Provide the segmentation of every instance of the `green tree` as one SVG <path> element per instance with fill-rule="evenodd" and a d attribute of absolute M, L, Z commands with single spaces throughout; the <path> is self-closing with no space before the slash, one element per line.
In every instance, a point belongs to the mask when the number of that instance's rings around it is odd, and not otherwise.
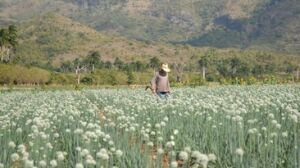
<path fill-rule="evenodd" d="M 88 85 L 92 85 L 94 82 L 94 80 L 92 76 L 86 76 L 81 79 L 81 83 Z"/>
<path fill-rule="evenodd" d="M 271 74 L 275 73 L 276 68 L 275 64 L 271 63 L 273 64 L 269 64 L 265 65 L 264 70 L 265 68 L 265 73 Z"/>
<path fill-rule="evenodd" d="M 120 70 L 124 67 L 124 63 L 118 56 L 115 60 L 113 65 L 118 69 Z"/>
<path fill-rule="evenodd" d="M 5 50 L 8 43 L 8 33 L 6 29 L 1 29 L 0 32 L 0 49 L 1 53 L 0 51 L 1 58 L 1 62 L 5 61 L 4 60 L 5 54 Z"/>
<path fill-rule="evenodd" d="M 104 64 L 104 68 L 109 69 L 113 68 L 112 67 L 112 63 L 110 61 L 106 61 Z"/>
<path fill-rule="evenodd" d="M 10 25 L 8 28 L 8 35 L 9 33 L 8 37 L 8 41 L 11 46 L 14 47 L 18 44 L 17 39 L 17 27 L 13 25 Z"/>
<path fill-rule="evenodd" d="M 242 76 L 249 76 L 251 72 L 251 70 L 249 66 L 247 64 L 243 63 L 241 65 L 237 70 L 237 75 L 244 77 Z"/>
<path fill-rule="evenodd" d="M 206 80 L 206 71 L 208 64 L 208 57 L 207 56 L 203 56 L 198 62 L 198 64 L 202 70 L 202 79 L 205 80 Z"/>
<path fill-rule="evenodd" d="M 252 73 L 257 76 L 258 75 L 262 75 L 264 72 L 264 67 L 261 65 L 255 65 L 253 69 L 252 68 Z"/>
<path fill-rule="evenodd" d="M 145 66 L 141 61 L 138 61 L 130 63 L 130 65 L 131 69 L 135 71 L 140 72 L 145 70 Z"/>
<path fill-rule="evenodd" d="M 113 86 L 118 84 L 116 76 L 114 73 L 109 73 L 108 78 L 108 80 L 109 84 L 113 85 Z"/>
<path fill-rule="evenodd" d="M 294 72 L 296 70 L 296 66 L 290 63 L 289 63 L 286 65 L 285 72 L 290 74 Z"/>
<path fill-rule="evenodd" d="M 12 25 L 11 25 L 7 28 L 9 29 L 1 29 L 0 32 L 0 48 L 1 62 L 5 62 L 3 61 L 10 62 L 11 60 L 10 51 L 14 48 L 16 47 L 17 43 L 17 30 L 16 26 Z"/>
<path fill-rule="evenodd" d="M 161 62 L 157 57 L 153 57 L 149 60 L 149 64 L 148 64 L 150 68 L 154 68 L 152 69 L 158 68 L 161 64 Z"/>
<path fill-rule="evenodd" d="M 215 54 L 215 49 L 210 49 L 203 55 L 205 56 L 202 56 L 198 62 L 199 67 L 202 69 L 202 76 L 203 80 L 206 80 L 206 72 L 209 64 L 212 58 Z"/>
<path fill-rule="evenodd" d="M 230 59 L 230 64 L 231 68 L 232 76 L 235 76 L 238 69 L 242 64 L 241 60 L 239 58 L 235 57 Z"/>
<path fill-rule="evenodd" d="M 94 71 L 95 69 L 95 67 L 99 67 L 99 66 L 101 63 L 101 56 L 99 52 L 97 51 L 93 51 L 89 53 L 87 57 L 86 57 L 84 61 L 87 66 L 92 70 L 90 71 Z"/>
<path fill-rule="evenodd" d="M 65 61 L 67 62 L 63 62 L 60 67 L 60 71 L 63 72 L 72 72 L 74 68 L 74 66 L 73 66 L 71 61 Z"/>
<path fill-rule="evenodd" d="M 299 81 L 299 76 L 300 66 L 298 66 L 300 65 L 296 66 L 296 72 L 295 77 L 296 81 Z"/>
<path fill-rule="evenodd" d="M 127 70 L 127 74 L 126 72 L 127 78 L 127 84 L 129 85 L 133 84 L 134 80 L 134 76 L 132 71 L 131 70 Z"/>
<path fill-rule="evenodd" d="M 222 60 L 218 62 L 217 65 L 217 70 L 219 73 L 220 74 L 224 77 L 229 76 L 230 74 L 230 68 L 228 62 L 226 60 Z"/>

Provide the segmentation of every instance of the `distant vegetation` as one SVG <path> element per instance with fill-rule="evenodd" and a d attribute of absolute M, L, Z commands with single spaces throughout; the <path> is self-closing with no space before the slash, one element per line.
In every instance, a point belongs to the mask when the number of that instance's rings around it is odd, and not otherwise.
<path fill-rule="evenodd" d="M 98 31 L 144 41 L 186 43 L 198 46 L 205 46 L 221 48 L 226 48 L 253 49 L 300 54 L 299 45 L 300 40 L 298 34 L 300 34 L 299 27 L 300 23 L 298 15 L 300 7 L 298 0 L 192 0 L 173 0 L 169 1 L 153 0 L 145 0 L 141 1 L 131 0 L 55 0 L 57 1 L 49 0 L 40 1 L 32 0 L 2 0 L 0 3 L 0 24 L 25 22 L 31 19 L 49 12 L 65 16 L 83 24 L 91 27 Z"/>
<path fill-rule="evenodd" d="M 14 25 L 10 25 L 7 29 L 4 28 L 0 29 L 0 58 L 1 56 L 0 62 L 10 62 L 11 60 L 11 50 L 12 50 L 16 47 L 17 43 L 17 30 L 15 26 Z"/>
<path fill-rule="evenodd" d="M 28 65 L 21 66 L 17 64 L 0 64 L 0 84 L 13 85 L 11 84 L 48 85 L 76 85 L 80 84 L 89 85 L 115 85 L 148 84 L 154 72 L 160 65 L 162 61 L 156 57 L 152 57 L 149 61 L 145 62 L 139 61 L 125 62 L 118 57 L 113 61 L 106 61 L 102 59 L 101 54 L 97 51 L 90 51 L 87 56 L 81 59 L 77 58 L 72 61 L 63 61 L 59 67 L 54 67 L 50 65 L 38 68 Z M 249 84 L 266 83 L 271 84 L 295 82 L 299 82 L 299 65 L 286 62 L 283 64 L 276 63 L 273 56 L 266 53 L 256 53 L 256 60 L 251 62 L 242 57 L 250 53 L 239 53 L 232 52 L 230 57 L 219 58 L 215 49 L 210 49 L 198 60 L 197 64 L 175 63 L 171 63 L 172 72 L 170 74 L 170 79 L 173 86 L 180 86 L 189 85 L 191 86 L 204 85 L 208 82 L 217 82 L 223 84 Z"/>
<path fill-rule="evenodd" d="M 39 16 L 35 16 L 30 20 L 20 23 L 15 26 L 2 26 L 0 33 L 1 56 L 0 67 L 0 84 L 5 85 L 22 84 L 27 85 L 76 85 L 80 84 L 91 85 L 119 85 L 148 84 L 154 72 L 162 62 L 169 63 L 172 69 L 170 76 L 172 85 L 176 86 L 189 85 L 203 85 L 210 81 L 225 84 L 282 83 L 299 81 L 300 59 L 299 54 L 288 54 L 280 52 L 275 52 L 245 49 L 245 50 L 236 49 L 239 45 L 248 43 L 242 32 L 245 24 L 242 20 L 238 21 L 229 14 L 213 21 L 224 26 L 211 30 L 212 34 L 208 33 L 200 38 L 214 39 L 214 45 L 219 44 L 222 49 L 211 47 L 195 47 L 182 43 L 164 43 L 160 41 L 138 40 L 129 39 L 115 34 L 99 32 L 81 23 L 76 22 L 67 17 L 50 12 Z M 200 39 L 194 38 L 196 46 Z M 128 31 L 132 22 L 128 22 Z M 228 48 L 234 44 L 235 48 Z M 165 32 L 173 32 L 166 29 Z M 272 4 L 269 8 L 274 8 Z"/>

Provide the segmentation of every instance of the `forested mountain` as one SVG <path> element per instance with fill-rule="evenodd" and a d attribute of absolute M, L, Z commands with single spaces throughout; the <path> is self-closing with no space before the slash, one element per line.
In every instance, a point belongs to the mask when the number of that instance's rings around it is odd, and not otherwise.
<path fill-rule="evenodd" d="M 273 50 L 281 52 L 300 53 L 300 2 L 296 0 L 273 0 L 261 9 L 256 11 L 250 18 L 244 19 L 233 19 L 227 15 L 216 18 L 214 22 L 218 25 L 216 28 L 209 32 L 189 40 L 187 42 L 193 45 L 202 46 L 229 47 L 235 47 L 255 49 L 266 50 Z"/>
<path fill-rule="evenodd" d="M 125 0 L 22 0 L 2 0 L 0 3 L 0 24 L 17 23 L 24 22 L 45 12 L 54 12 L 72 19 L 102 32 L 117 34 L 134 39 L 149 41 L 160 41 L 178 43 L 186 43 L 198 46 L 211 46 L 223 48 L 231 47 L 240 48 L 252 48 L 285 52 L 299 53 L 299 30 L 300 4 L 298 0 Z"/>

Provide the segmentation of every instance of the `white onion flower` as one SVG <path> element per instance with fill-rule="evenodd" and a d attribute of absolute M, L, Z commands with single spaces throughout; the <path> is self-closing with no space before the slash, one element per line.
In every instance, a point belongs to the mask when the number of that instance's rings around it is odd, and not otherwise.
<path fill-rule="evenodd" d="M 147 146 L 152 147 L 154 146 L 153 141 L 152 143 L 151 141 L 147 143 Z"/>
<path fill-rule="evenodd" d="M 277 133 L 274 132 L 269 135 L 272 137 L 277 137 Z"/>
<path fill-rule="evenodd" d="M 164 141 L 163 140 L 163 136 L 162 138 L 161 136 L 156 139 L 160 142 Z"/>
<path fill-rule="evenodd" d="M 77 163 L 75 167 L 76 168 L 84 168 L 83 164 L 81 163 Z"/>
<path fill-rule="evenodd" d="M 118 150 L 117 149 L 116 154 L 117 157 L 121 157 L 123 154 L 124 153 L 120 150 Z"/>
<path fill-rule="evenodd" d="M 209 154 L 208 157 L 209 161 L 216 161 L 217 159 L 216 155 L 214 154 Z"/>
<path fill-rule="evenodd" d="M 16 146 L 16 144 L 12 141 L 11 140 L 8 144 L 9 147 L 11 148 L 15 148 Z"/>
<path fill-rule="evenodd" d="M 290 114 L 290 118 L 296 123 L 298 123 L 298 119 L 297 115 L 293 115 L 295 114 L 291 115 Z"/>
<path fill-rule="evenodd" d="M 86 164 L 89 165 L 96 165 L 96 161 L 94 159 L 91 155 L 87 155 L 86 158 Z"/>
<path fill-rule="evenodd" d="M 167 126 L 165 125 L 167 124 L 163 121 L 159 124 L 163 127 Z"/>
<path fill-rule="evenodd" d="M 85 156 L 89 154 L 89 150 L 85 149 L 83 149 L 80 154 L 80 155 L 84 157 Z"/>
<path fill-rule="evenodd" d="M 58 165 L 57 161 L 55 160 L 51 160 L 50 162 L 50 166 L 53 167 L 57 167 Z"/>
<path fill-rule="evenodd" d="M 235 150 L 235 154 L 240 155 L 238 156 L 243 156 L 244 154 L 244 150 L 242 148 L 238 148 Z"/>
<path fill-rule="evenodd" d="M 59 133 L 54 133 L 53 137 L 54 136 L 56 138 L 60 137 L 59 136 Z"/>
<path fill-rule="evenodd" d="M 22 133 L 22 128 L 17 128 L 16 131 L 18 134 Z"/>
<path fill-rule="evenodd" d="M 200 157 L 201 153 L 198 151 L 193 151 L 191 154 L 191 158 L 195 159 L 196 162 L 200 162 Z"/>
<path fill-rule="evenodd" d="M 168 141 L 166 144 L 166 146 L 169 148 L 173 148 L 171 147 L 175 146 L 175 142 L 173 141 Z"/>
<path fill-rule="evenodd" d="M 40 161 L 39 162 L 39 166 L 43 168 L 47 166 L 47 162 L 43 160 L 42 160 Z"/>
<path fill-rule="evenodd" d="M 172 161 L 171 164 L 171 168 L 177 168 L 178 167 L 178 163 L 176 161 Z"/>
<path fill-rule="evenodd" d="M 65 158 L 63 152 L 60 152 L 60 151 L 56 153 L 57 155 L 57 160 L 59 161 L 63 161 Z"/>
<path fill-rule="evenodd" d="M 288 132 L 283 132 L 282 135 L 282 137 L 288 137 Z"/>
<path fill-rule="evenodd" d="M 18 160 L 19 160 L 19 155 L 17 153 L 13 153 L 11 156 L 11 160 L 14 162 Z"/>
<path fill-rule="evenodd" d="M 185 151 L 181 151 L 179 154 L 179 159 L 183 161 L 187 161 L 189 157 L 189 154 Z"/>
<path fill-rule="evenodd" d="M 158 154 L 161 155 L 165 152 L 164 151 L 162 148 L 159 148 L 157 151 Z"/>
<path fill-rule="evenodd" d="M 173 132 L 174 135 L 177 135 L 179 132 L 176 128 Z"/>
<path fill-rule="evenodd" d="M 109 156 L 106 149 L 103 148 L 100 150 L 101 151 L 97 153 L 96 156 L 101 159 L 104 160 L 108 160 L 109 158 Z"/>
<path fill-rule="evenodd" d="M 34 162 L 31 160 L 25 160 L 25 168 L 33 168 L 34 166 Z"/>

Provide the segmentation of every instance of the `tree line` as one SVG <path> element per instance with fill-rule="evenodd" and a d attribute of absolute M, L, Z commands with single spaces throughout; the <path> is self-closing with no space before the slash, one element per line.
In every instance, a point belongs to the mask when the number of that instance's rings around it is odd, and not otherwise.
<path fill-rule="evenodd" d="M 15 48 L 17 44 L 17 30 L 16 26 L 12 25 L 11 25 L 7 27 L 9 28 L 4 28 L 0 29 L 0 60 L 2 63 L 6 63 L 11 61 L 11 50 L 15 49 Z"/>
<path fill-rule="evenodd" d="M 286 64 L 279 66 L 274 63 L 270 63 L 266 58 L 267 63 L 249 63 L 236 56 L 221 59 L 217 57 L 213 48 L 202 55 L 195 64 L 191 63 L 189 64 L 181 62 L 170 63 L 170 67 L 174 70 L 172 72 L 175 77 L 175 82 L 179 82 L 179 83 L 184 81 L 184 73 L 193 73 L 198 72 L 201 77 L 201 80 L 208 81 L 217 81 L 221 78 L 234 78 L 238 77 L 243 78 L 254 77 L 258 78 L 265 75 L 276 75 L 282 73 L 289 75 L 294 75 L 295 80 L 299 80 L 299 73 L 300 67 L 287 62 Z M 128 62 L 124 61 L 118 57 L 113 61 L 106 61 L 102 60 L 101 54 L 97 51 L 91 51 L 87 56 L 81 59 L 77 58 L 75 60 L 63 62 L 58 70 L 59 71 L 65 73 L 75 72 L 77 75 L 81 73 L 91 73 L 97 69 L 104 69 L 115 70 L 120 71 L 126 73 L 129 79 L 127 83 L 132 83 L 133 77 L 132 72 L 143 72 L 151 70 L 157 70 L 162 62 L 159 58 L 155 57 L 150 58 L 147 62 L 136 61 Z M 257 56 L 263 58 L 264 56 L 259 55 Z M 80 79 L 78 77 L 78 83 L 80 83 Z"/>
<path fill-rule="evenodd" d="M 253 65 L 241 59 L 235 55 L 229 58 L 223 59 L 216 59 L 214 49 L 211 49 L 204 54 L 198 61 L 198 66 L 202 72 L 202 79 L 207 80 L 212 80 L 206 78 L 206 74 L 221 76 L 225 78 L 247 77 L 251 76 L 258 77 L 266 75 L 277 75 L 281 73 L 288 75 L 292 75 L 295 79 L 295 80 L 299 80 L 300 65 L 290 63 L 292 62 L 285 61 L 283 65 L 277 65 L 271 61 L 271 55 L 264 55 L 260 54 L 256 56 L 262 61 L 257 60 Z"/>
<path fill-rule="evenodd" d="M 116 69 L 122 71 L 131 71 L 142 72 L 150 68 L 156 68 L 160 66 L 161 62 L 157 57 L 152 57 L 148 62 L 144 63 L 141 61 L 135 61 L 127 63 L 118 57 L 115 58 L 114 61 L 106 61 L 102 60 L 101 54 L 97 51 L 90 51 L 87 56 L 81 59 L 77 58 L 72 61 L 68 61 L 62 62 L 62 63 L 59 68 L 58 71 L 66 73 L 67 72 L 73 72 L 77 70 L 75 69 L 83 69 L 83 71 L 87 72 L 91 72 L 95 70 L 96 69 Z"/>
<path fill-rule="evenodd" d="M 159 68 L 162 62 L 159 58 L 154 56 L 145 61 L 135 61 L 127 62 L 117 57 L 113 61 L 103 60 L 100 51 L 90 51 L 85 57 L 63 62 L 59 67 L 53 67 L 50 62 L 46 65 L 24 65 L 25 67 L 13 64 L 13 53 L 17 46 L 17 28 L 13 24 L 5 28 L 0 29 L 0 54 L 1 58 L 0 63 L 0 84 L 49 84 L 54 83 L 65 84 L 78 84 L 82 83 L 87 84 L 110 84 L 114 85 L 119 84 L 145 83 L 150 79 L 153 72 Z M 272 75 L 276 76 L 279 74 L 292 75 L 295 81 L 299 81 L 299 73 L 300 67 L 287 61 L 283 63 L 275 64 L 270 55 L 266 54 L 258 54 L 257 57 L 261 60 L 251 61 L 246 61 L 237 54 L 233 52 L 231 57 L 221 57 L 217 54 L 215 49 L 210 49 L 198 57 L 197 61 L 190 61 L 189 63 L 179 62 L 174 62 L 170 64 L 172 81 L 176 83 L 201 83 L 201 81 L 220 81 L 224 79 L 249 78 L 250 77 L 260 78 L 266 75 Z M 5 64 L 10 65 L 5 67 Z M 34 67 L 41 67 L 39 68 L 32 68 Z M 98 77 L 100 75 L 102 79 Z"/>

